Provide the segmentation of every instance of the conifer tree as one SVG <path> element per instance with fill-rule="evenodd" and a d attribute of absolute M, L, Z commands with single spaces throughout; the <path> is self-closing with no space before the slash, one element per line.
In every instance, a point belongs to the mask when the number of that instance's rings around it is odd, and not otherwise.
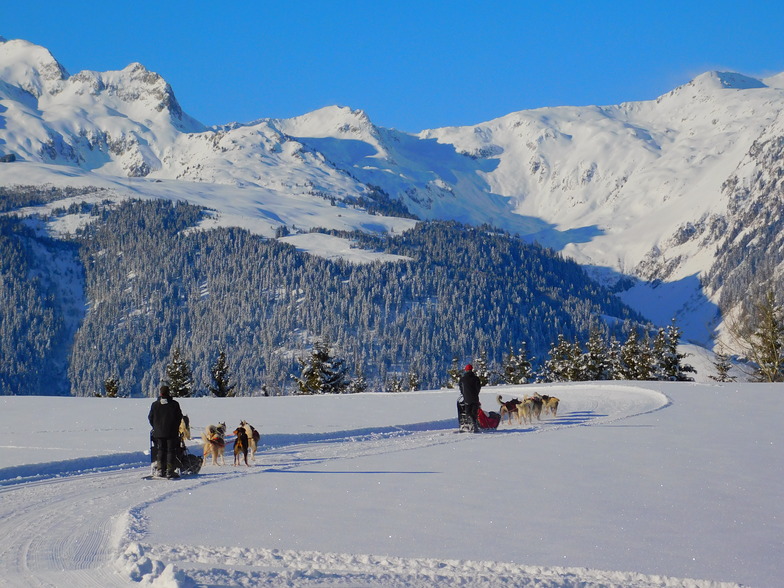
<path fill-rule="evenodd" d="M 300 394 L 310 395 L 317 394 L 335 394 L 344 393 L 349 390 L 350 382 L 347 375 L 348 370 L 343 359 L 331 356 L 329 348 L 329 343 L 326 339 L 316 342 L 310 355 L 305 358 L 298 358 L 298 362 L 302 368 L 300 377 L 292 376 L 297 384 Z"/>
<path fill-rule="evenodd" d="M 588 381 L 594 381 L 610 379 L 610 370 L 609 349 L 602 333 L 598 327 L 592 327 L 589 336 L 585 352 L 582 357 L 582 379 Z"/>
<path fill-rule="evenodd" d="M 622 358 L 622 349 L 621 344 L 615 336 L 612 336 L 608 344 L 608 350 L 607 354 L 608 360 L 607 364 L 608 370 L 608 379 L 615 380 L 619 380 L 624 379 L 624 368 Z"/>
<path fill-rule="evenodd" d="M 769 290 L 755 307 L 755 328 L 751 337 L 752 345 L 752 360 L 756 363 L 755 380 L 762 382 L 784 382 L 784 311 L 781 306 L 776 303 L 775 294 Z"/>
<path fill-rule="evenodd" d="M 119 391 L 119 381 L 116 377 L 111 377 L 107 378 L 104 382 L 105 397 L 109 398 L 117 398 Z"/>
<path fill-rule="evenodd" d="M 690 381 L 694 380 L 686 374 L 697 372 L 691 365 L 682 362 L 688 355 L 679 352 L 678 347 L 682 332 L 675 323 L 673 318 L 671 323 L 668 327 L 659 330 L 653 344 L 653 352 L 656 378 L 668 381 Z"/>
<path fill-rule="evenodd" d="M 635 379 L 640 380 L 648 381 L 656 379 L 656 359 L 653 352 L 653 343 L 649 333 L 646 329 L 645 335 L 639 346 L 639 357 L 636 368 L 637 374 Z"/>
<path fill-rule="evenodd" d="M 784 309 L 778 304 L 773 291 L 767 291 L 759 300 L 753 303 L 751 309 L 744 309 L 739 317 L 727 321 L 727 328 L 735 346 L 735 353 L 750 360 L 754 364 L 753 379 L 759 382 L 777 382 L 784 381 Z"/>
<path fill-rule="evenodd" d="M 230 383 L 229 370 L 225 352 L 222 350 L 219 354 L 218 358 L 212 367 L 210 373 L 213 383 L 209 388 L 211 394 L 216 397 L 231 397 L 235 395 L 235 391 L 236 383 Z"/>
<path fill-rule="evenodd" d="M 392 375 L 386 384 L 386 391 L 390 393 L 398 393 L 403 391 L 403 379 L 396 375 Z"/>
<path fill-rule="evenodd" d="M 298 388 L 300 394 L 307 395 L 324 394 L 324 387 L 322 375 L 325 363 L 329 358 L 328 350 L 324 346 L 322 342 L 317 342 L 308 356 L 304 358 L 298 358 L 297 360 L 301 367 L 301 372 L 298 378 L 292 375 L 292 378 L 296 381 Z"/>
<path fill-rule="evenodd" d="M 447 388 L 459 388 L 459 384 L 463 369 L 460 368 L 457 357 L 453 357 L 450 367 L 447 372 L 448 374 Z"/>
<path fill-rule="evenodd" d="M 736 380 L 736 378 L 730 374 L 732 367 L 730 356 L 722 349 L 721 349 L 715 353 L 715 357 L 713 364 L 716 371 L 716 375 L 709 374 L 709 378 L 718 382 L 732 382 Z"/>
<path fill-rule="evenodd" d="M 410 371 L 407 375 L 407 387 L 409 391 L 413 391 L 418 390 L 421 384 L 421 380 L 419 376 L 414 371 Z"/>
<path fill-rule="evenodd" d="M 194 384 L 191 368 L 187 361 L 182 358 L 180 348 L 176 347 L 173 353 L 171 362 L 166 367 L 166 378 L 170 391 L 172 397 L 191 397 Z"/>
<path fill-rule="evenodd" d="M 503 363 L 502 370 L 502 378 L 504 383 L 509 384 L 526 384 L 532 381 L 534 376 L 531 362 L 528 358 L 525 343 L 522 343 L 516 355 L 511 348 Z"/>
<path fill-rule="evenodd" d="M 486 350 L 481 350 L 479 357 L 474 359 L 473 370 L 479 379 L 481 386 L 487 386 L 490 381 L 490 371 L 488 365 L 488 359 Z"/>
<path fill-rule="evenodd" d="M 635 380 L 646 379 L 641 377 L 648 371 L 644 364 L 646 361 L 646 353 L 643 348 L 644 347 L 639 338 L 639 334 L 636 327 L 632 327 L 629 332 L 626 342 L 622 345 L 620 350 L 621 366 L 621 379 L 628 380 Z"/>
<path fill-rule="evenodd" d="M 364 373 L 361 367 L 357 372 L 356 376 L 352 379 L 348 387 L 347 392 L 350 393 L 359 393 L 367 391 L 368 385 L 367 380 Z"/>
<path fill-rule="evenodd" d="M 571 381 L 577 372 L 578 367 L 575 363 L 575 346 L 566 339 L 564 335 L 559 334 L 556 343 L 551 347 L 548 358 L 544 363 L 538 380 L 545 382 L 556 382 Z M 579 346 L 577 350 L 579 352 Z"/>

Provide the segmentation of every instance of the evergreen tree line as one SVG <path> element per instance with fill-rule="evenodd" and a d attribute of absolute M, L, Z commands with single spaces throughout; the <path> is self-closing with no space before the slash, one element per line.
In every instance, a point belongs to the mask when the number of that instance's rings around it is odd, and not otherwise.
<path fill-rule="evenodd" d="M 31 185 L 29 186 L 0 186 L 0 212 L 7 212 L 30 206 L 38 206 L 68 198 L 72 198 L 89 194 L 94 197 L 109 194 L 105 189 L 90 187 L 69 187 L 37 186 Z"/>
<path fill-rule="evenodd" d="M 573 339 L 586 335 L 596 316 L 602 315 L 637 321 L 641 318 L 589 278 L 576 263 L 507 234 L 450 223 L 423 223 L 401 235 L 345 235 L 362 247 L 406 256 L 406 261 L 357 265 L 324 259 L 297 251 L 292 246 L 233 228 L 194 231 L 205 211 L 189 204 L 155 200 L 78 206 L 81 213 L 89 210 L 95 220 L 73 235 L 83 272 L 87 311 L 72 341 L 67 374 L 60 374 L 73 395 L 91 396 L 102 391 L 107 380 L 117 380 L 120 396 L 154 395 L 176 348 L 193 369 L 193 394 L 207 394 L 213 382 L 211 371 L 222 351 L 235 382 L 235 395 L 296 393 L 302 358 L 308 358 L 317 341 L 329 341 L 332 355 L 343 359 L 350 380 L 372 391 L 408 386 L 437 387 L 444 384 L 444 367 L 454 357 L 469 358 L 481 349 L 498 362 L 510 345 L 521 342 L 542 355 L 559 333 Z M 47 393 L 43 386 L 31 387 L 39 393 Z"/>
<path fill-rule="evenodd" d="M 530 356 L 525 345 L 521 344 L 517 351 L 510 350 L 500 363 L 490 361 L 484 351 L 473 359 L 472 365 L 483 386 L 505 384 L 516 385 L 534 383 L 579 381 L 626 380 L 691 381 L 696 369 L 683 361 L 687 355 L 677 351 L 682 332 L 673 321 L 668 327 L 651 331 L 637 324 L 627 321 L 623 328 L 626 338 L 622 344 L 615 334 L 597 324 L 590 331 L 587 339 L 582 343 L 578 340 L 570 341 L 560 333 L 542 361 Z M 456 388 L 464 367 L 454 358 L 448 373 L 448 385 Z"/>
<path fill-rule="evenodd" d="M 681 379 L 689 376 L 671 344 L 681 333 L 674 327 L 652 332 L 611 294 L 587 278 L 577 263 L 489 227 L 471 228 L 448 222 L 423 223 L 401 235 L 340 234 L 362 247 L 404 256 L 406 261 L 357 265 L 310 256 L 278 241 L 259 237 L 239 229 L 195 230 L 205 211 L 195 206 L 161 201 L 128 201 L 118 204 L 73 204 L 55 214 L 90 213 L 95 220 L 67 241 L 45 238 L 30 221 L 0 216 L 0 394 L 153 395 L 161 381 L 179 377 L 169 372 L 172 364 L 189 369 L 187 394 L 234 395 L 408 390 L 443 386 L 470 360 L 494 383 L 591 379 Z M 742 320 L 749 346 L 737 354 L 755 360 L 761 381 L 782 381 L 782 310 L 772 295 Z M 55 261 L 70 258 L 78 264 L 86 316 L 54 286 Z M 40 199 L 27 190 L 18 202 L 52 201 L 49 189 Z M 596 316 L 616 317 L 615 328 L 602 327 Z M 313 385 L 312 373 L 320 373 L 320 383 Z"/>
<path fill-rule="evenodd" d="M 536 376 L 538 382 L 588 381 L 599 380 L 635 380 L 692 381 L 690 374 L 696 373 L 696 369 L 683 361 L 687 354 L 679 353 L 678 348 L 682 332 L 673 321 L 668 327 L 660 328 L 653 335 L 649 330 L 641 329 L 634 325 L 627 325 L 627 339 L 622 343 L 613 335 L 609 336 L 598 328 L 593 329 L 585 345 L 569 341 L 561 334 L 551 348 L 547 359 Z"/>

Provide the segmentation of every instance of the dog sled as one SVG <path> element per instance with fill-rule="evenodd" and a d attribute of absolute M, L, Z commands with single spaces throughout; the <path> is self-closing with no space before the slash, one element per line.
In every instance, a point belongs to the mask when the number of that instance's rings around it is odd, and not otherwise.
<path fill-rule="evenodd" d="M 471 416 L 468 412 L 468 406 L 465 402 L 462 394 L 457 401 L 457 408 L 459 427 L 459 432 L 478 432 L 481 430 L 489 430 L 496 429 L 500 423 L 501 417 L 499 413 L 493 411 L 489 412 L 483 411 L 480 404 L 477 413 L 477 421 L 475 425 Z"/>
<path fill-rule="evenodd" d="M 188 450 L 182 435 L 179 439 L 178 449 L 175 452 L 174 460 L 175 470 L 181 477 L 195 475 L 200 471 L 203 463 L 203 458 L 190 453 Z M 157 445 L 151 430 L 150 439 L 150 445 L 151 467 L 150 475 L 145 478 L 159 478 L 166 479 L 161 476 L 157 466 Z"/>

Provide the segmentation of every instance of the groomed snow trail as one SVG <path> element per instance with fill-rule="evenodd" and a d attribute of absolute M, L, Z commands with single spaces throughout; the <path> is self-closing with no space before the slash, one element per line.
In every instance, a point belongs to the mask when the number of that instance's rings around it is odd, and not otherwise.
<path fill-rule="evenodd" d="M 123 530 L 120 525 L 123 510 L 137 503 L 140 492 L 162 496 L 167 488 L 145 488 L 133 481 L 138 480 L 138 472 L 127 472 L 80 475 L 12 486 L 0 489 L 0 517 L 3 529 L 12 531 L 0 535 L 0 577 L 5 586 L 128 586 L 128 577 L 120 574 L 113 565 Z"/>
<path fill-rule="evenodd" d="M 266 449 L 257 455 L 264 465 L 250 469 L 206 467 L 201 476 L 174 481 L 142 480 L 147 467 L 86 474 L 75 472 L 33 482 L 19 481 L 0 488 L 0 518 L 4 532 L 0 538 L 0 582 L 7 587 L 55 586 L 106 587 L 144 584 L 162 586 L 352 586 L 381 585 L 389 587 L 451 585 L 479 586 L 594 587 L 620 586 L 642 588 L 657 586 L 725 587 L 734 585 L 638 574 L 571 568 L 547 568 L 486 561 L 444 560 L 256 548 L 214 547 L 199 545 L 152 545 L 145 542 L 148 506 L 162 503 L 176 494 L 245 477 L 343 459 L 404 451 L 436 445 L 482 441 L 482 435 L 454 434 L 454 418 L 443 421 L 331 434 L 320 437 L 302 436 L 307 442 Z M 523 427 L 519 434 L 553 432 L 564 428 L 610 422 L 663 408 L 668 402 L 664 395 L 634 388 L 616 388 L 611 401 L 599 386 L 585 386 L 582 391 L 579 410 L 566 412 L 557 419 Z M 496 410 L 487 400 L 495 396 L 485 395 L 486 410 Z"/>

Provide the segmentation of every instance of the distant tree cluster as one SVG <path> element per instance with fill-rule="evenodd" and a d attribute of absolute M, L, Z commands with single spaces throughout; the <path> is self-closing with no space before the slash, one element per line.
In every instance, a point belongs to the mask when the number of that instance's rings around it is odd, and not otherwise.
<path fill-rule="evenodd" d="M 36 186 L 0 186 L 0 212 L 9 212 L 23 207 L 38 206 L 64 199 L 87 195 L 98 195 L 107 194 L 107 190 L 91 187 L 70 187 Z"/>
<path fill-rule="evenodd" d="M 694 380 L 689 374 L 697 373 L 694 367 L 682 361 L 688 356 L 677 350 L 681 336 L 681 330 L 673 323 L 667 327 L 658 329 L 652 337 L 650 331 L 630 322 L 625 325 L 625 330 L 628 334 L 624 343 L 619 342 L 615 335 L 597 326 L 591 329 L 587 341 L 583 344 L 576 340 L 570 341 L 561 334 L 557 336 L 545 358 L 537 368 L 534 364 L 536 358 L 529 358 L 525 345 L 521 345 L 517 352 L 509 352 L 500 364 L 488 363 L 487 354 L 483 352 L 473 359 L 473 368 L 483 385 L 540 383 L 545 382 L 616 380 L 643 380 L 688 381 Z M 455 358 L 448 372 L 448 385 L 455 387 L 461 372 Z"/>
<path fill-rule="evenodd" d="M 376 214 L 384 216 L 393 216 L 403 218 L 417 218 L 402 202 L 393 199 L 383 190 L 380 187 L 372 186 L 366 196 L 344 198 L 343 201 L 348 204 L 361 208 L 372 214 Z"/>
<path fill-rule="evenodd" d="M 647 330 L 641 335 L 639 327 L 628 325 L 628 338 L 622 344 L 613 336 L 608 337 L 597 328 L 592 330 L 585 346 L 577 342 L 571 342 L 561 335 L 553 345 L 536 378 L 538 382 L 588 381 L 599 380 L 635 380 L 692 381 L 690 374 L 697 373 L 693 366 L 683 362 L 687 355 L 677 351 L 682 332 L 673 321 L 667 328 L 659 328 L 653 338 Z"/>

